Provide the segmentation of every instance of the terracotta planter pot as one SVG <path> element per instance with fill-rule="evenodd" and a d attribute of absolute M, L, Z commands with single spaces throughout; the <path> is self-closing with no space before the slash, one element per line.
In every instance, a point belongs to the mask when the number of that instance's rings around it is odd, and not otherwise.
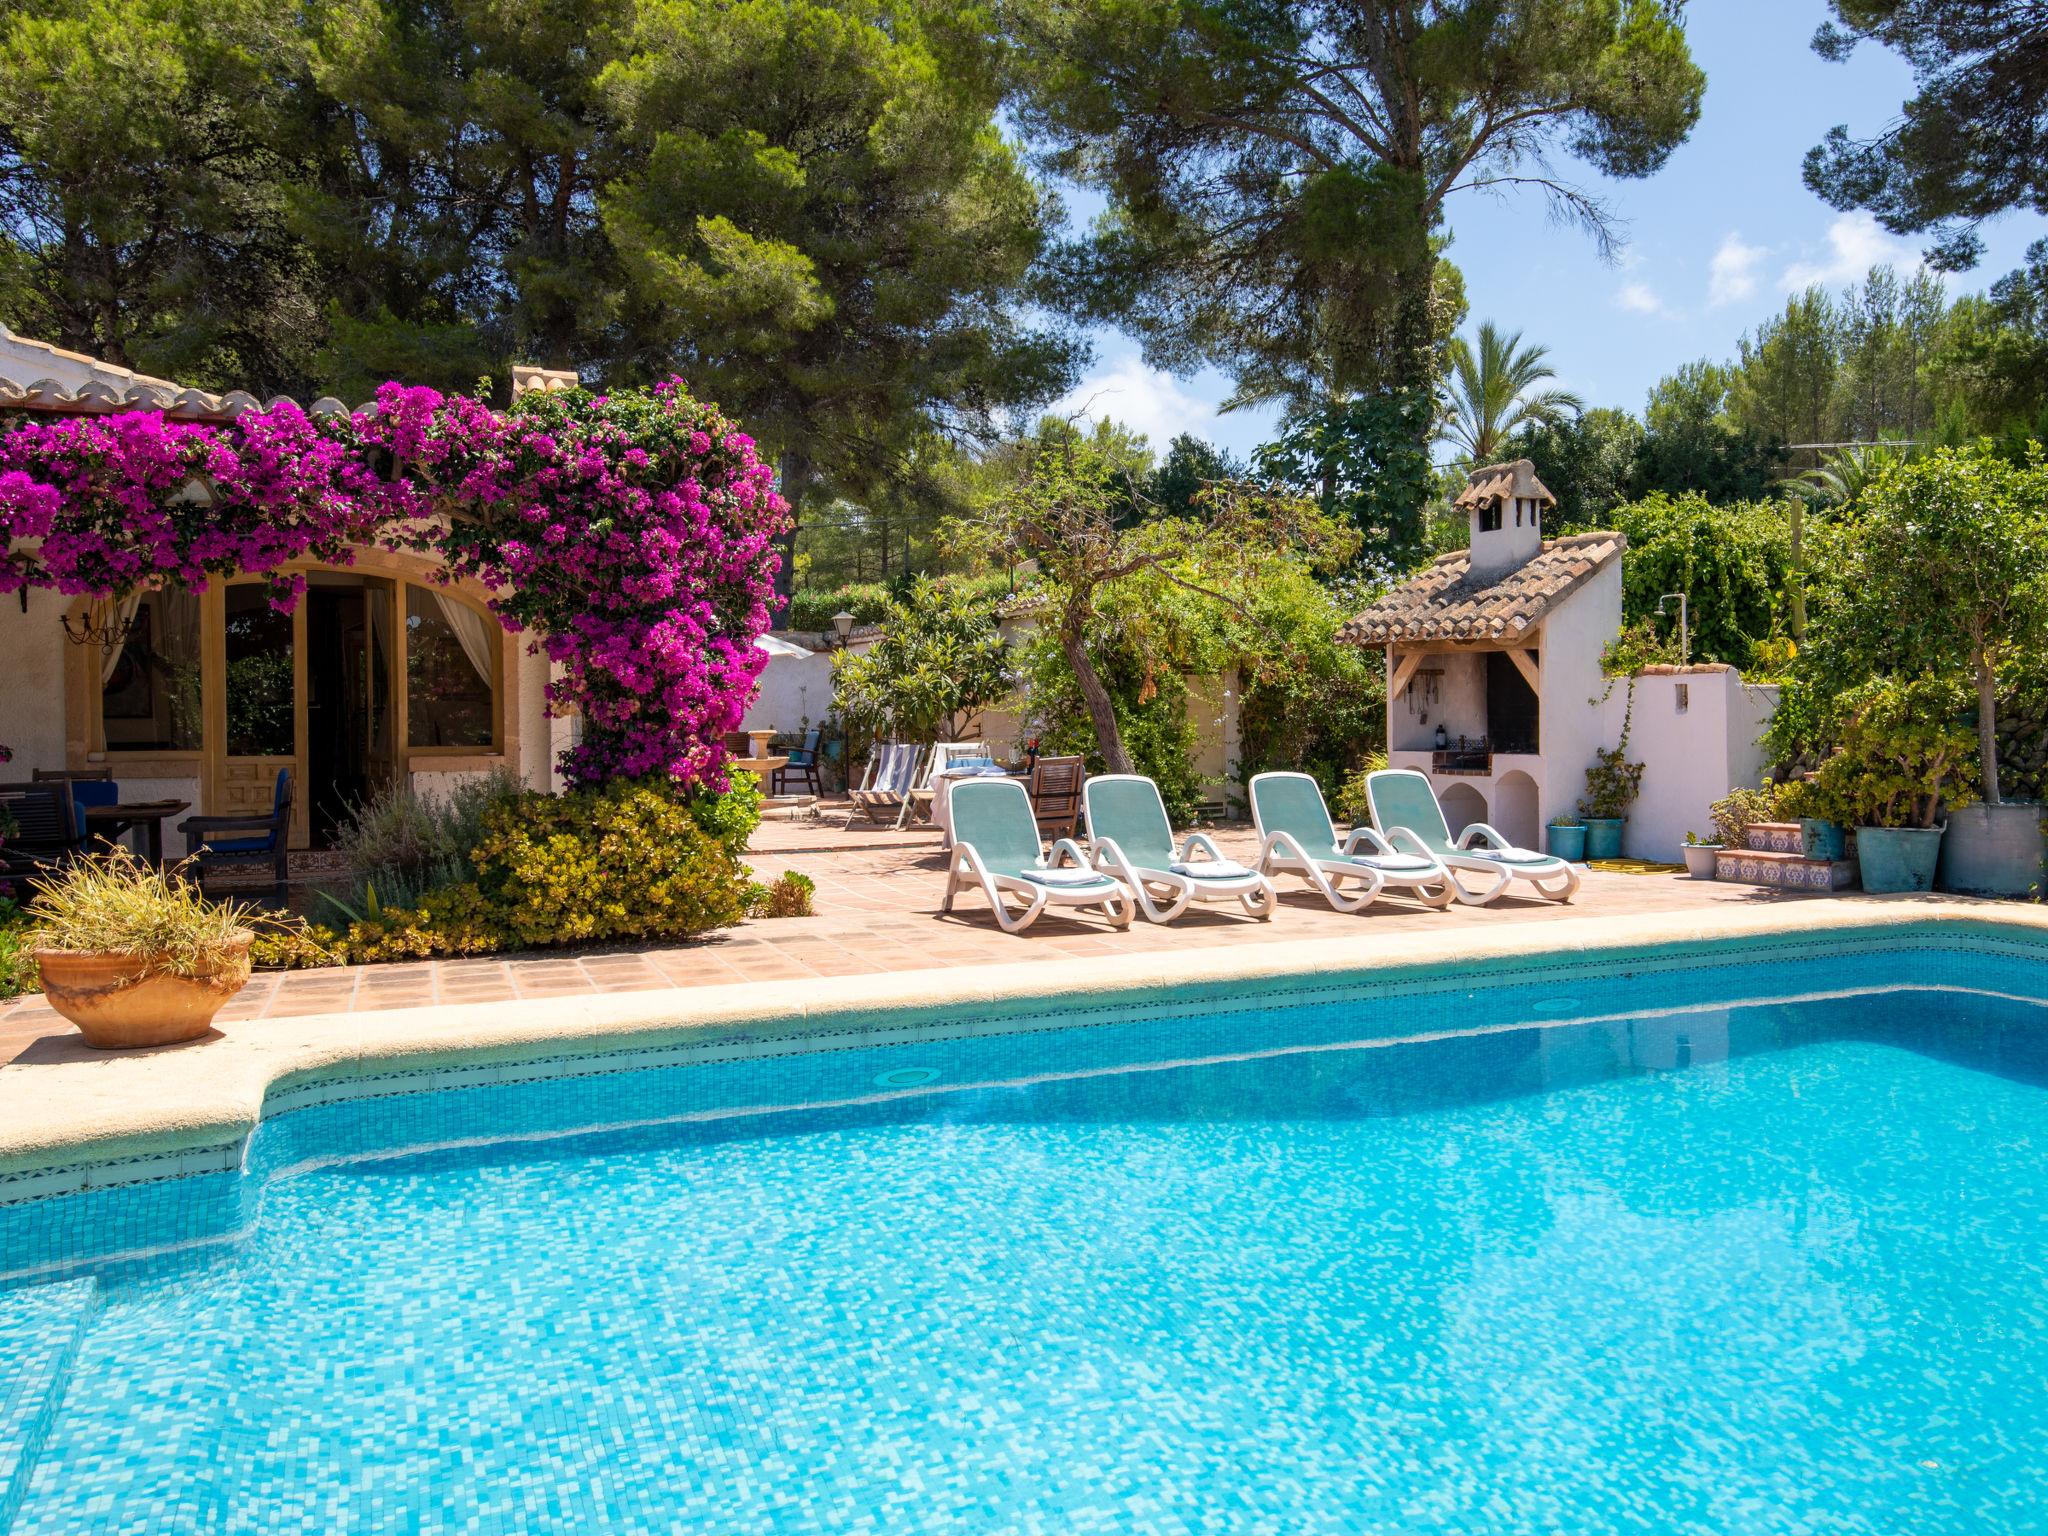
<path fill-rule="evenodd" d="M 248 982 L 250 934 L 242 933 L 235 942 L 229 960 L 216 971 L 192 978 L 163 974 L 143 976 L 146 961 L 132 956 L 37 949 L 35 955 L 46 999 L 52 1008 L 76 1025 L 88 1045 L 102 1049 L 123 1049 L 163 1045 L 194 1039 L 207 1033 L 218 1010 Z"/>

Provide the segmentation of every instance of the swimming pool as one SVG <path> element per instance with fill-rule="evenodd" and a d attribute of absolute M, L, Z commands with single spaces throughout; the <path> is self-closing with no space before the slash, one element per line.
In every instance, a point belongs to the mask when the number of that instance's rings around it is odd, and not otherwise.
<path fill-rule="evenodd" d="M 1094 1017 L 1080 1007 L 994 1033 L 419 1092 L 281 1099 L 236 1172 L 7 1206 L 0 1228 L 0 1532 L 1437 1532 L 2023 1532 L 2048 1502 L 2048 1012 L 2048 968 L 2023 956 L 1934 943 L 1845 954 L 1814 948 L 1750 964 L 1559 967 L 1503 982 Z"/>

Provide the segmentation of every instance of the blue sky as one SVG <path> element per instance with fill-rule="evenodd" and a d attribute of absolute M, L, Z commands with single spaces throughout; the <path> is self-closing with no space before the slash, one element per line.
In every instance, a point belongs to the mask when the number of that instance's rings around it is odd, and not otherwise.
<path fill-rule="evenodd" d="M 1580 229 L 1551 223 L 1541 197 L 1460 194 L 1451 207 L 1452 258 L 1464 272 L 1473 325 L 1486 318 L 1548 346 L 1561 383 L 1594 404 L 1639 409 L 1655 380 L 1696 356 L 1732 356 L 1738 336 L 1781 307 L 1789 291 L 1817 281 L 1839 290 L 1881 260 L 1905 269 L 1918 265 L 1920 245 L 1888 235 L 1864 214 L 1839 214 L 1808 191 L 1799 176 L 1803 155 L 1837 122 L 1862 135 L 1883 126 L 1911 92 L 1911 73 L 1896 55 L 1866 45 L 1846 64 L 1828 64 L 1808 43 L 1827 10 L 1821 0 L 1693 0 L 1687 34 L 1709 81 L 1701 121 L 1662 172 L 1644 182 L 1603 181 L 1575 167 L 1570 178 L 1597 187 L 1624 222 L 1629 240 L 1617 263 L 1605 263 Z M 1229 381 L 1214 372 L 1177 380 L 1145 367 L 1134 342 L 1112 328 L 1096 333 L 1096 362 L 1059 410 L 1112 415 L 1148 433 L 1157 448 L 1175 433 L 1189 430 L 1242 454 L 1269 436 L 1269 414 L 1215 414 Z M 2048 220 L 2011 214 L 1986 229 L 1988 255 L 1976 270 L 1949 279 L 1951 291 L 1979 290 L 2018 264 L 2029 241 L 2048 233 Z M 1076 214 L 1093 205 L 1075 197 Z"/>

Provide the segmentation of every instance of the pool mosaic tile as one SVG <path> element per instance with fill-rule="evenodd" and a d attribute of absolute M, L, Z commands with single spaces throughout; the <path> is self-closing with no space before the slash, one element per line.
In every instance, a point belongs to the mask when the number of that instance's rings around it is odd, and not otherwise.
<path fill-rule="evenodd" d="M 0 1288 L 0 1498 L 5 1536 L 163 1532 L 804 1533 L 1327 1533 L 2019 1536 L 2048 1501 L 2048 1175 L 2048 1026 L 2038 954 L 1954 944 L 1768 955 L 1737 966 L 1535 967 L 1507 985 L 1113 1016 L 1049 1014 L 979 1035 L 853 1033 L 839 1047 L 600 1070 L 590 1058 L 535 1064 L 432 1093 L 394 1072 L 357 1099 L 282 1094 L 237 1169 L 13 1205 L 0 1213 L 0 1250 L 16 1260 L 183 1245 Z M 1805 1002 L 1743 1000 L 1840 989 L 1848 969 L 1856 995 Z"/>

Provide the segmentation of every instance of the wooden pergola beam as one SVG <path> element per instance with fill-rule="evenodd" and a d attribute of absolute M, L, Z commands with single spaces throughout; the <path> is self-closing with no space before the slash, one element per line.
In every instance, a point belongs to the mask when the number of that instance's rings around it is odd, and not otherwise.
<path fill-rule="evenodd" d="M 1510 649 L 1506 653 L 1536 696 L 1541 697 L 1541 682 L 1540 665 L 1534 653 L 1525 649 Z"/>

